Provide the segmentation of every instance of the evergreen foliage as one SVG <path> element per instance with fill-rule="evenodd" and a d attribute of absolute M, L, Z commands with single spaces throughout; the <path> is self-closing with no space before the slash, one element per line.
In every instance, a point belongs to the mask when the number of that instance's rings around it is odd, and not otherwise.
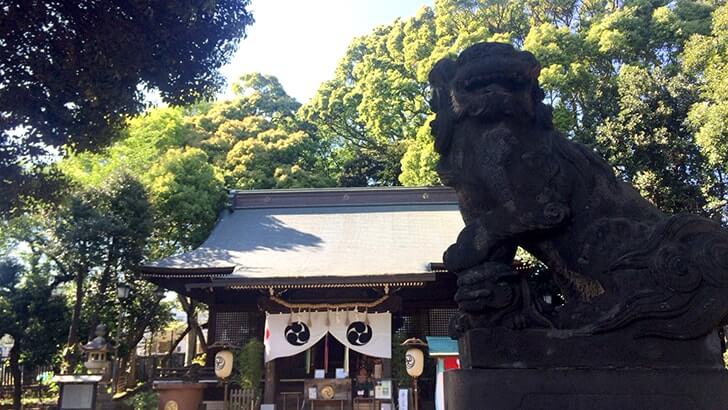
<path fill-rule="evenodd" d="M 14 343 L 9 356 L 9 368 L 14 379 L 13 394 L 13 408 L 20 410 L 21 388 L 21 370 L 30 371 L 38 366 L 53 364 L 64 340 L 63 336 L 68 328 L 69 311 L 63 298 L 56 293 L 49 265 L 36 255 L 30 254 L 23 263 L 11 257 L 0 258 L 0 334 L 12 336 Z"/>
<path fill-rule="evenodd" d="M 261 341 L 254 339 L 250 339 L 235 356 L 235 369 L 237 369 L 238 383 L 242 388 L 254 389 L 258 395 L 260 394 L 259 387 L 263 378 L 264 366 L 264 351 L 265 347 Z"/>
<path fill-rule="evenodd" d="M 47 161 L 44 157 L 66 144 L 76 149 L 97 149 L 108 144 L 129 116 L 141 112 L 144 107 L 142 87 L 158 91 L 163 101 L 174 104 L 184 104 L 213 96 L 224 82 L 218 68 L 230 60 L 239 40 L 253 20 L 248 10 L 248 0 L 219 0 L 196 2 L 177 0 L 158 2 L 139 1 L 53 0 L 39 2 L 7 0 L 0 7 L 0 134 L 0 192 L 5 198 L 0 211 L 7 212 L 17 205 L 18 196 L 36 188 L 35 194 L 43 194 L 36 181 L 43 175 L 34 166 Z"/>

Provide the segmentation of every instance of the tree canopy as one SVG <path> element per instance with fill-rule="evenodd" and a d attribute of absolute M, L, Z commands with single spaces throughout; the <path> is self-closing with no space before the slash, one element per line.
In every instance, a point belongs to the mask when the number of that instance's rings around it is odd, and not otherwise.
<path fill-rule="evenodd" d="M 22 261 L 9 257 L 0 257 L 0 334 L 12 336 L 13 345 L 10 351 L 8 363 L 13 379 L 13 391 L 14 409 L 21 410 L 20 399 L 22 392 L 21 379 L 22 369 L 29 371 L 39 366 L 52 364 L 63 342 L 63 336 L 68 327 L 68 309 L 63 297 L 56 293 L 49 265 L 36 255 L 29 254 Z"/>
<path fill-rule="evenodd" d="M 94 183 L 121 165 L 134 175 L 145 175 L 169 149 L 177 149 L 189 156 L 198 148 L 207 158 L 195 157 L 210 165 L 218 185 L 236 189 L 338 186 L 438 184 L 434 167 L 437 157 L 430 142 L 427 73 L 439 58 L 456 55 L 464 48 L 478 41 L 506 41 L 535 54 L 543 66 L 540 80 L 546 93 L 546 101 L 553 106 L 556 126 L 569 136 L 596 149 L 609 159 L 620 177 L 635 184 L 645 196 L 667 211 L 689 210 L 715 215 L 724 203 L 725 141 L 721 118 L 726 93 L 720 92 L 726 56 L 722 21 L 725 7 L 708 0 L 629 0 L 624 2 L 540 0 L 435 0 L 433 7 L 423 7 L 415 16 L 394 21 L 352 41 L 331 79 L 322 84 L 314 97 L 302 105 L 289 96 L 275 77 L 256 73 L 244 75 L 233 87 L 234 96 L 230 100 L 154 109 L 128 121 L 120 140 L 101 154 L 74 154 L 75 167 L 61 166 L 64 175 Z M 149 174 L 144 184 L 153 186 Z"/>
<path fill-rule="evenodd" d="M 629 0 L 624 2 L 540 0 L 435 0 L 433 8 L 423 8 L 416 16 L 396 21 L 353 40 L 331 80 L 322 84 L 314 97 L 302 107 L 298 114 L 314 126 L 319 136 L 329 142 L 338 184 L 427 185 L 438 182 L 434 167 L 437 157 L 431 145 L 426 99 L 429 92 L 426 75 L 438 59 L 457 55 L 463 48 L 480 41 L 508 42 L 534 53 L 542 65 L 540 81 L 546 93 L 546 102 L 553 106 L 555 125 L 567 135 L 599 151 L 612 163 L 618 176 L 632 183 L 650 200 L 668 212 L 689 211 L 718 216 L 725 203 L 726 138 L 721 113 L 726 112 L 723 73 L 726 67 L 725 7 L 708 0 Z"/>
<path fill-rule="evenodd" d="M 139 113 L 144 107 L 144 90 L 157 90 L 164 101 L 173 104 L 187 104 L 213 95 L 224 82 L 218 69 L 230 59 L 252 18 L 248 10 L 248 0 L 220 0 L 200 2 L 181 0 L 158 2 L 134 1 L 129 2 L 88 0 L 31 2 L 11 0 L 0 6 L 0 133 L 0 193 L 9 200 L 32 188 L 40 174 L 35 166 L 64 145 L 80 150 L 97 149 L 106 145 L 117 132 L 128 116 Z M 15 204 L 3 202 L 4 211 Z"/>
<path fill-rule="evenodd" d="M 314 97 L 302 105 L 289 96 L 275 77 L 254 73 L 243 76 L 234 86 L 233 99 L 178 108 L 159 108 L 129 122 L 126 138 L 99 157 L 87 161 L 87 167 L 114 168 L 119 160 L 143 175 L 167 149 L 201 149 L 225 187 L 233 189 L 381 185 L 430 185 L 439 183 L 434 168 L 437 159 L 430 138 L 427 74 L 435 62 L 479 41 L 504 41 L 533 52 L 542 64 L 541 81 L 557 127 L 569 137 L 586 144 L 607 157 L 620 177 L 634 184 L 645 196 L 667 212 L 688 211 L 718 216 L 725 202 L 724 164 L 728 158 L 721 115 L 726 93 L 721 91 L 726 54 L 722 20 L 726 7 L 704 0 L 599 2 L 574 2 L 555 0 L 436 0 L 432 8 L 424 7 L 412 18 L 398 19 L 352 41 L 331 79 L 322 84 Z"/>

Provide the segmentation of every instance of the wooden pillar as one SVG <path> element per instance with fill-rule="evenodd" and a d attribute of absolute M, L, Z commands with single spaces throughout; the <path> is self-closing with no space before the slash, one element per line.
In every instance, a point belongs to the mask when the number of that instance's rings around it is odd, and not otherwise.
<path fill-rule="evenodd" d="M 276 383 L 275 358 L 265 364 L 265 370 L 264 391 L 263 404 L 276 404 Z"/>
<path fill-rule="evenodd" d="M 207 339 L 207 345 L 209 346 L 217 341 L 216 327 L 217 317 L 217 308 L 215 304 L 211 303 L 208 306 L 208 316 Z M 205 361 L 205 365 L 209 367 L 214 367 L 214 353 L 208 350 Z"/>
<path fill-rule="evenodd" d="M 208 317 L 207 338 L 207 342 L 208 346 L 212 344 L 217 341 L 217 336 L 215 330 L 216 330 L 217 312 L 217 306 L 212 303 L 208 305 Z"/>
<path fill-rule="evenodd" d="M 382 368 L 383 366 L 382 377 L 385 379 L 391 379 L 392 377 L 392 359 L 390 359 L 384 358 L 386 359 L 382 359 Z"/>

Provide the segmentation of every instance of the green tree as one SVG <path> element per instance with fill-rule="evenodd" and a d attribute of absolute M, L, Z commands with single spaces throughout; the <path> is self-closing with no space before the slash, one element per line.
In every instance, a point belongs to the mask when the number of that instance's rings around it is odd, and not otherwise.
<path fill-rule="evenodd" d="M 325 153 L 327 146 L 315 133 L 314 128 L 294 116 L 301 104 L 288 95 L 275 77 L 252 73 L 244 75 L 233 86 L 234 95 L 232 99 L 211 104 L 193 116 L 189 117 L 188 122 L 193 123 L 198 131 L 198 140 L 193 143 L 208 154 L 210 162 L 224 171 L 225 186 L 236 189 L 332 186 L 333 182 L 328 176 L 329 172 Z"/>
<path fill-rule="evenodd" d="M 124 173 L 108 179 L 99 187 L 82 189 L 53 215 L 52 236 L 44 242 L 38 243 L 55 263 L 61 274 L 60 280 L 73 280 L 75 292 L 72 317 L 67 340 L 69 365 L 73 365 L 77 359 L 76 347 L 81 336 L 83 306 L 91 306 L 86 323 L 89 335 L 100 321 L 113 326 L 115 316 L 108 311 L 116 312 L 115 296 L 116 284 L 132 274 L 133 270 L 142 260 L 152 228 L 152 212 L 143 186 L 134 178 Z"/>
<path fill-rule="evenodd" d="M 98 187 L 79 188 L 60 207 L 40 206 L 31 213 L 27 210 L 24 215 L 4 223 L 0 251 L 13 256 L 19 248 L 28 250 L 26 259 L 45 262 L 52 287 L 60 286 L 68 291 L 72 306 L 70 321 L 64 331 L 58 333 L 66 335 L 64 358 L 66 371 L 72 371 L 78 362 L 80 353 L 77 348 L 79 343 L 92 335 L 97 324 L 105 323 L 115 335 L 118 326 L 126 325 L 123 332 L 124 339 L 119 341 L 122 353 L 126 353 L 142 339 L 145 330 L 161 328 L 170 318 L 169 305 L 162 303 L 154 285 L 143 280 L 135 274 L 135 269 L 149 249 L 147 241 L 153 229 L 152 211 L 144 187 L 135 179 L 126 174 L 114 174 Z M 132 285 L 131 297 L 124 302 L 127 316 L 122 323 L 118 323 L 119 302 L 116 296 L 116 284 L 122 281 Z"/>
<path fill-rule="evenodd" d="M 169 148 L 178 148 L 191 144 L 200 139 L 199 131 L 188 119 L 187 109 L 180 107 L 162 107 L 149 110 L 143 114 L 128 120 L 119 140 L 101 152 L 79 152 L 71 153 L 57 164 L 57 168 L 75 185 L 86 187 L 97 187 L 116 174 L 124 173 L 132 175 L 143 175 Z"/>
<path fill-rule="evenodd" d="M 292 117 L 301 104 L 288 95 L 276 77 L 259 73 L 249 73 L 241 76 L 239 80 L 232 85 L 233 93 L 241 98 L 237 101 L 240 105 L 241 111 L 239 117 L 257 116 L 262 117 L 275 123 L 280 120 L 286 117 Z"/>
<path fill-rule="evenodd" d="M 12 0 L 0 7 L 0 81 L 0 106 L 4 108 L 0 123 L 2 135 L 0 146 L 0 193 L 5 199 L 1 211 L 6 212 L 15 206 L 21 189 L 34 187 L 29 181 L 39 176 L 30 165 L 42 163 L 49 147 L 59 148 L 66 143 L 79 150 L 93 149 L 106 145 L 122 125 L 125 117 L 141 112 L 144 97 L 139 86 L 158 91 L 164 101 L 174 104 L 188 103 L 214 95 L 223 82 L 218 69 L 230 59 L 252 18 L 248 10 L 248 0 L 220 0 L 201 2 L 177 0 L 154 3 L 146 2 L 45 1 L 31 2 Z"/>
<path fill-rule="evenodd" d="M 434 16 L 431 9 L 423 8 L 415 17 L 405 21 L 397 20 L 392 25 L 379 27 L 371 34 L 354 39 L 339 64 L 333 79 L 321 85 L 315 96 L 301 110 L 301 117 L 315 126 L 319 136 L 330 141 L 333 147 L 332 160 L 339 172 L 337 178 L 340 185 L 349 185 L 353 182 L 369 185 L 397 185 L 400 172 L 400 161 L 405 149 L 405 140 L 413 138 L 425 120 L 429 109 L 426 104 L 426 84 L 423 80 L 429 70 L 427 58 L 430 54 L 435 38 Z M 367 172 L 361 176 L 352 175 L 351 171 Z"/>
<path fill-rule="evenodd" d="M 167 151 L 143 177 L 149 193 L 149 197 L 153 205 L 155 229 L 150 243 L 155 248 L 149 256 L 156 257 L 166 256 L 173 253 L 190 249 L 202 243 L 217 218 L 217 214 L 221 209 L 226 196 L 223 188 L 222 177 L 214 167 L 208 163 L 208 156 L 199 148 L 174 148 Z"/>
<path fill-rule="evenodd" d="M 152 240 L 147 251 L 151 257 L 163 257 L 199 244 L 206 237 L 225 198 L 220 171 L 210 164 L 208 156 L 200 149 L 191 146 L 201 144 L 210 133 L 195 123 L 195 112 L 205 106 L 184 107 L 152 109 L 145 115 L 131 119 L 121 139 L 101 153 L 79 153 L 70 156 L 59 163 L 58 167 L 74 184 L 87 189 L 98 188 L 118 174 L 137 175 L 140 182 L 138 197 L 148 198 L 153 220 Z"/>
<path fill-rule="evenodd" d="M 728 130 L 725 119 L 728 114 L 728 84 L 725 74 L 728 70 L 728 6 L 724 5 L 714 11 L 711 30 L 710 34 L 694 34 L 688 42 L 683 53 L 684 63 L 683 68 L 685 73 L 690 76 L 690 81 L 696 83 L 699 89 L 700 99 L 691 106 L 688 117 L 689 124 L 694 132 L 698 146 L 707 159 L 720 183 L 713 192 L 720 200 L 714 203 L 718 206 L 725 205 L 726 193 L 726 173 L 728 169 Z"/>
<path fill-rule="evenodd" d="M 519 2 L 460 0 L 437 0 L 432 9 L 424 8 L 412 19 L 398 20 L 352 41 L 333 78 L 321 86 L 315 97 L 301 108 L 300 115 L 315 126 L 320 137 L 331 141 L 332 160 L 339 184 L 397 184 L 414 185 L 438 183 L 434 167 L 437 158 L 428 139 L 427 107 L 421 104 L 429 93 L 425 76 L 433 64 L 442 57 L 457 55 L 464 48 L 479 41 L 507 41 L 534 53 L 542 65 L 540 80 L 546 95 L 546 102 L 553 106 L 555 126 L 570 137 L 604 153 L 623 179 L 633 182 L 643 194 L 667 212 L 689 211 L 715 215 L 725 199 L 723 159 L 722 112 L 721 99 L 728 94 L 721 90 L 724 55 L 722 9 L 713 14 L 713 31 L 708 30 L 714 5 L 709 2 L 686 0 L 673 1 L 630 0 L 625 2 L 550 0 L 526 0 Z M 707 85 L 698 94 L 694 82 Z M 691 130 L 686 126 L 689 111 Z"/>
<path fill-rule="evenodd" d="M 435 117 L 431 116 L 429 120 L 419 129 L 415 139 L 407 142 L 407 149 L 403 156 L 401 161 L 402 167 L 402 172 L 399 176 L 399 182 L 404 186 L 432 186 L 440 184 L 439 178 L 435 170 L 437 161 L 439 157 L 434 149 L 429 122 Z"/>
<path fill-rule="evenodd" d="M 616 116 L 608 119 L 598 128 L 596 138 L 600 146 L 605 147 L 604 153 L 623 178 L 632 182 L 641 194 L 663 210 L 671 212 L 707 212 L 706 205 L 713 201 L 703 189 L 711 186 L 712 181 L 709 173 L 705 172 L 704 159 L 694 141 L 693 135 L 684 124 L 688 110 L 696 98 L 696 90 L 682 75 L 669 76 L 662 69 L 655 69 L 651 72 L 644 68 L 623 65 L 617 78 L 620 110 Z"/>
<path fill-rule="evenodd" d="M 303 131 L 288 132 L 284 129 L 276 128 L 259 133 L 256 137 L 238 141 L 227 154 L 225 178 L 228 186 L 247 189 L 256 188 L 326 187 L 332 184 L 331 179 L 311 171 L 306 165 L 306 151 L 310 149 L 311 137 Z"/>
<path fill-rule="evenodd" d="M 238 374 L 237 381 L 241 387 L 246 388 L 253 389 L 258 397 L 260 394 L 259 388 L 264 372 L 264 358 L 265 346 L 258 340 L 252 339 L 244 345 L 240 351 L 235 354 L 235 366 Z"/>
<path fill-rule="evenodd" d="M 68 308 L 63 297 L 54 292 L 55 288 L 53 284 L 49 265 L 35 255 L 30 255 L 30 260 L 25 264 L 7 256 L 0 259 L 0 334 L 12 336 L 14 343 L 9 355 L 9 365 L 13 381 L 13 409 L 18 410 L 22 409 L 22 379 L 21 366 L 28 372 L 38 366 L 51 364 L 63 341 L 64 331 L 67 327 L 68 315 Z"/>

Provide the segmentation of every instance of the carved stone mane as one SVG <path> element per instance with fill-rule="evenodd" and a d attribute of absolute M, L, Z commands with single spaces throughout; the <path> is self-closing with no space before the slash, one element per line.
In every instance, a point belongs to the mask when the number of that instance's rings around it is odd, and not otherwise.
<path fill-rule="evenodd" d="M 455 326 L 456 335 L 474 327 L 545 328 L 573 335 L 626 331 L 635 337 L 650 336 L 685 339 L 706 335 L 720 325 L 728 311 L 728 234 L 718 223 L 692 214 L 666 215 L 640 196 L 632 186 L 616 178 L 609 164 L 589 148 L 568 139 L 553 129 L 550 107 L 541 103 L 544 95 L 538 84 L 540 66 L 533 55 L 505 44 L 481 42 L 463 51 L 457 60 L 443 59 L 436 64 L 429 76 L 433 91 L 431 106 L 437 117 L 432 123 L 436 151 L 441 155 L 437 170 L 444 184 L 455 187 L 466 226 L 444 256 L 446 267 L 459 275 L 456 299 L 465 314 Z M 510 267 L 518 245 L 545 262 L 566 301 L 558 310 L 550 309 L 521 276 Z"/>

